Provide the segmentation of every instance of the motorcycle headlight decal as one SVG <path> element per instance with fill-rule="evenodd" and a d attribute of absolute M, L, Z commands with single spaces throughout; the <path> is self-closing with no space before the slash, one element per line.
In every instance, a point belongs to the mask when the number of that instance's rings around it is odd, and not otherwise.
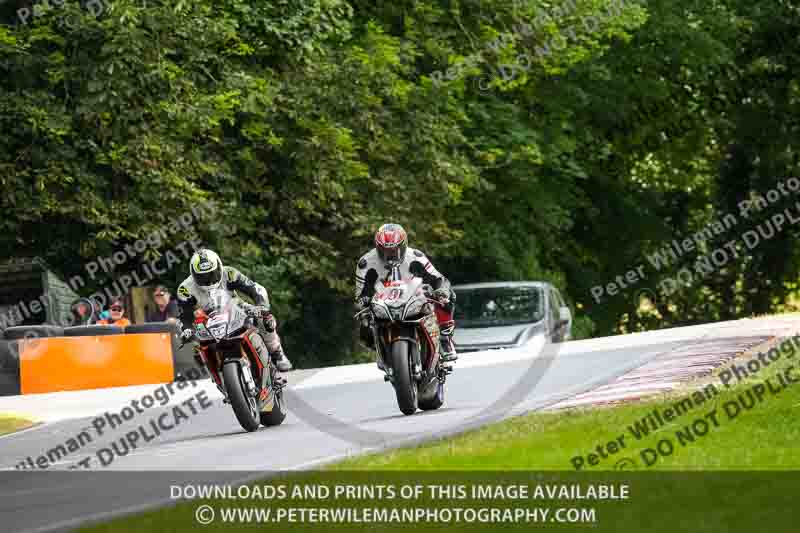
<path fill-rule="evenodd" d="M 195 330 L 196 336 L 200 339 L 208 339 L 212 338 L 211 334 L 210 333 L 206 327 L 202 324 L 198 324 L 197 326 L 196 324 Z"/>
<path fill-rule="evenodd" d="M 211 333 L 214 337 L 214 338 L 219 339 L 224 337 L 226 332 L 226 324 L 219 324 L 221 325 L 211 327 L 210 329 Z"/>
<path fill-rule="evenodd" d="M 424 304 L 424 301 L 418 298 L 413 298 L 406 304 L 405 309 L 403 315 L 403 320 L 410 316 L 413 316 L 421 312 L 422 305 Z"/>

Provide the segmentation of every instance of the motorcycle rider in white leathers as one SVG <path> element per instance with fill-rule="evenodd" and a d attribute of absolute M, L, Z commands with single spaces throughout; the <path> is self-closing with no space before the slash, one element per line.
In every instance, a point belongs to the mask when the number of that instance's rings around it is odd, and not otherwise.
<path fill-rule="evenodd" d="M 376 281 L 384 279 L 390 270 L 386 262 L 399 262 L 402 279 L 414 276 L 422 278 L 424 283 L 429 285 L 434 289 L 433 296 L 439 303 L 435 308 L 436 317 L 440 327 L 441 358 L 443 362 L 452 362 L 458 360 L 453 339 L 455 324 L 453 317 L 455 294 L 451 289 L 449 280 L 437 270 L 423 252 L 408 246 L 407 232 L 398 224 L 383 224 L 375 234 L 375 248 L 360 258 L 356 267 L 355 277 L 356 285 L 355 298 L 357 306 L 362 309 L 369 305 L 375 292 L 374 288 Z M 360 333 L 362 341 L 370 347 L 374 346 L 373 334 L 366 316 L 361 324 Z"/>
<path fill-rule="evenodd" d="M 248 278 L 236 269 L 231 267 L 224 267 L 218 255 L 211 250 L 201 249 L 194 254 L 190 261 L 190 275 L 180 285 L 177 291 L 177 298 L 180 311 L 181 337 L 185 343 L 194 337 L 194 330 L 190 328 L 194 318 L 194 308 L 205 306 L 209 300 L 209 292 L 222 286 L 233 295 L 234 290 L 240 292 L 251 298 L 256 306 L 250 309 L 258 319 L 257 325 L 273 362 L 279 371 L 286 372 L 292 368 L 291 363 L 285 355 L 276 329 L 277 323 L 271 312 L 268 294 L 264 287 Z"/>

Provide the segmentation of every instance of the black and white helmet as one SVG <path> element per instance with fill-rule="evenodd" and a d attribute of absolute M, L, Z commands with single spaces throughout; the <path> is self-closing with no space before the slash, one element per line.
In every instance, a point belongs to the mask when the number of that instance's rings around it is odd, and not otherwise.
<path fill-rule="evenodd" d="M 221 285 L 223 274 L 223 265 L 221 260 L 215 252 L 207 249 L 201 249 L 196 252 L 191 259 L 190 264 L 190 273 L 196 285 L 201 288 L 206 290 L 215 289 Z"/>

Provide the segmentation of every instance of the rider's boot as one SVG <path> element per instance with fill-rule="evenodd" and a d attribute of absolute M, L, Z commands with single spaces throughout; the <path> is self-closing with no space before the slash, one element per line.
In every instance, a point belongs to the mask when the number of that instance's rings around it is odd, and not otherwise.
<path fill-rule="evenodd" d="M 458 358 L 453 340 L 453 336 L 455 327 L 455 322 L 452 320 L 440 324 L 440 347 L 441 351 L 440 358 L 442 362 L 447 363 L 456 361 Z"/>
<path fill-rule="evenodd" d="M 269 354 L 271 358 L 273 363 L 280 372 L 287 372 L 292 369 L 292 365 L 290 361 L 286 356 L 281 345 L 281 347 L 277 350 Z"/>
<path fill-rule="evenodd" d="M 280 337 L 275 330 L 266 330 L 264 333 L 264 339 L 272 362 L 280 372 L 287 372 L 293 368 L 291 363 L 284 353 Z"/>

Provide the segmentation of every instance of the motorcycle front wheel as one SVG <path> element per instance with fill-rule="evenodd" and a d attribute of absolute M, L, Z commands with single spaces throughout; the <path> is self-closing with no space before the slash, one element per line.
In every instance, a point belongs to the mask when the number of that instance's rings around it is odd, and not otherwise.
<path fill-rule="evenodd" d="M 259 414 L 256 407 L 255 398 L 250 398 L 245 392 L 245 388 L 244 381 L 239 364 L 235 362 L 229 362 L 224 365 L 223 370 L 223 374 L 224 382 L 228 397 L 236 417 L 240 424 L 246 431 L 251 432 L 256 431 L 259 427 L 260 423 Z"/>
<path fill-rule="evenodd" d="M 411 374 L 413 366 L 411 360 L 410 342 L 401 340 L 395 342 L 391 347 L 391 354 L 393 373 L 393 383 L 396 393 L 398 405 L 401 411 L 406 415 L 412 415 L 417 411 L 418 403 L 417 392 L 417 385 Z"/>

